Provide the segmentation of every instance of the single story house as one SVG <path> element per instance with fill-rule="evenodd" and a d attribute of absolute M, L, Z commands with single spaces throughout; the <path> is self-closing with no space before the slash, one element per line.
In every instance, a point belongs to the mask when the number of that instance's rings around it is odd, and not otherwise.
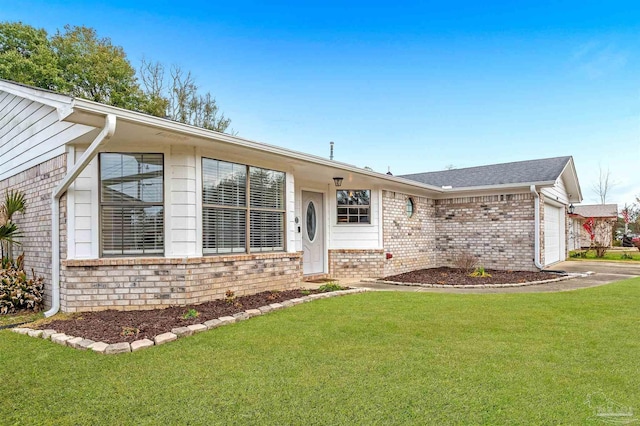
<path fill-rule="evenodd" d="M 569 211 L 569 224 L 570 228 L 569 237 L 569 250 L 576 250 L 589 247 L 591 244 L 591 236 L 584 226 L 586 221 L 593 218 L 594 224 L 592 227 L 595 238 L 594 241 L 599 245 L 610 247 L 613 243 L 613 234 L 617 222 L 618 214 L 618 208 L 617 204 L 598 204 L 594 205 L 577 205 L 573 207 L 573 212 Z"/>
<path fill-rule="evenodd" d="M 358 278 L 387 276 L 421 268 L 453 265 L 457 254 L 472 253 L 485 268 L 535 270 L 567 258 L 567 206 L 583 200 L 572 156 L 395 177 L 315 156 L 19 84 L 0 80 L 0 194 L 13 187 L 27 195 L 27 212 L 16 220 L 24 234 L 21 240 L 27 266 L 46 279 L 47 316 L 61 310 L 68 312 L 108 309 L 140 309 L 201 302 L 223 296 L 228 289 L 239 295 L 266 290 L 295 288 L 306 277 Z"/>

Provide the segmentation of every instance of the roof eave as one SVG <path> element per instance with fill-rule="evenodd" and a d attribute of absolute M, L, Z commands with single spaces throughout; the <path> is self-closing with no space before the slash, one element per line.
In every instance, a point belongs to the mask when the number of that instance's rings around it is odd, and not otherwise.
<path fill-rule="evenodd" d="M 447 189 L 443 188 L 443 192 L 447 193 L 468 192 L 476 192 L 496 190 L 521 189 L 529 190 L 529 188 L 533 185 L 538 188 L 552 186 L 555 184 L 555 181 L 539 181 L 535 182 L 525 182 L 502 184 L 492 185 L 488 185 L 465 187 L 454 187 Z"/>
<path fill-rule="evenodd" d="M 55 92 L 26 85 L 3 79 L 0 79 L 0 90 L 25 99 L 55 108 L 57 111 L 59 120 L 64 120 L 72 111 L 72 106 L 74 98 L 67 95 L 60 94 Z M 103 122 L 99 125 L 102 126 Z"/>
<path fill-rule="evenodd" d="M 73 112 L 66 121 L 95 126 L 99 123 L 103 123 L 105 114 L 114 114 L 120 119 L 132 123 L 159 128 L 184 135 L 208 139 L 213 139 L 217 141 L 260 151 L 272 153 L 284 157 L 321 165 L 357 174 L 438 194 L 445 192 L 441 188 L 434 186 L 394 176 L 367 170 L 348 164 L 301 152 L 264 143 L 254 141 L 174 121 L 137 112 L 76 98 L 73 102 Z"/>

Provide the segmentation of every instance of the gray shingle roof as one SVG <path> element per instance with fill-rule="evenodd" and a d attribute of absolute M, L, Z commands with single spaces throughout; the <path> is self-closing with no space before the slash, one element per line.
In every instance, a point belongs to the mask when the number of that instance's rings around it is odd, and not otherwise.
<path fill-rule="evenodd" d="M 587 218 L 592 217 L 617 217 L 618 213 L 618 208 L 617 204 L 600 204 L 598 205 L 577 205 L 573 208 L 575 208 L 574 213 Z"/>
<path fill-rule="evenodd" d="M 400 177 L 440 187 L 445 186 L 452 186 L 453 188 L 485 186 L 492 185 L 527 183 L 549 181 L 554 181 L 559 177 L 567 163 L 571 160 L 570 156 L 559 157 L 506 163 L 457 169 L 404 175 Z"/>

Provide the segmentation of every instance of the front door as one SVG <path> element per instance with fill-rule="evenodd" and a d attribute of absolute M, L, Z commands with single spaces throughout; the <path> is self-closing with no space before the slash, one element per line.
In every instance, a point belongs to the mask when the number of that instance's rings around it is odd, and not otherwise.
<path fill-rule="evenodd" d="M 324 273 L 324 245 L 323 194 L 314 192 L 302 191 L 302 225 L 303 257 L 303 271 L 305 275 Z"/>

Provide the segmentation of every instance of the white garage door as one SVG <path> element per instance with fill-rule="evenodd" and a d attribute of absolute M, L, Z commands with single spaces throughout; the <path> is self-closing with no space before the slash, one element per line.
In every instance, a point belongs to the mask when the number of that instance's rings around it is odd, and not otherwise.
<path fill-rule="evenodd" d="M 544 253 L 545 265 L 548 265 L 564 259 L 565 243 L 565 231 L 563 211 L 564 209 L 547 204 L 545 205 L 544 224 Z"/>

